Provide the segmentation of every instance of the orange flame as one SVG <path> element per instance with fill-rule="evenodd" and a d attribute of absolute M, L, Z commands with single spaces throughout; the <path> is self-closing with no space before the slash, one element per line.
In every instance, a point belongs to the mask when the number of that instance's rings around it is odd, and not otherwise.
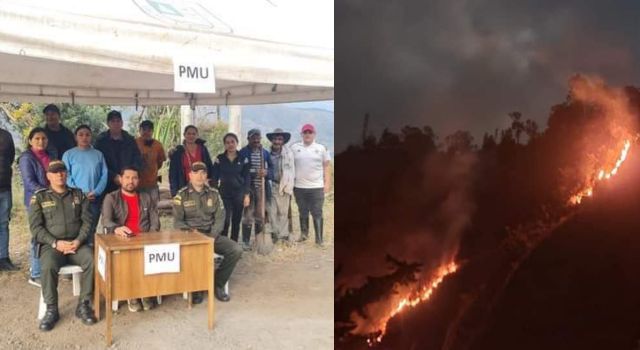
<path fill-rule="evenodd" d="M 378 332 L 373 336 L 367 339 L 367 345 L 373 346 L 381 342 L 386 332 L 387 325 L 389 320 L 408 307 L 412 308 L 425 301 L 429 300 L 435 290 L 442 282 L 446 276 L 459 270 L 459 265 L 453 262 L 439 266 L 432 280 L 414 293 L 415 297 L 406 297 L 400 300 L 394 308 L 386 315 L 382 321 Z M 607 173 L 603 168 L 597 173 L 597 177 L 591 180 L 588 186 L 570 198 L 569 205 L 579 205 L 584 197 L 591 197 L 593 194 L 593 190 L 597 182 L 609 179 L 617 174 L 619 168 L 626 159 L 631 146 L 631 140 L 625 140 L 624 145 L 616 162 L 612 169 Z"/>
<path fill-rule="evenodd" d="M 400 300 L 398 303 L 385 318 L 377 336 L 367 339 L 368 346 L 372 346 L 381 342 L 386 330 L 386 328 L 388 321 L 404 309 L 408 307 L 412 308 L 424 301 L 429 300 L 436 288 L 437 288 L 447 275 L 451 274 L 457 271 L 459 267 L 455 262 L 450 262 L 450 263 L 440 266 L 437 270 L 432 280 L 421 288 L 415 293 L 416 297 L 406 297 Z"/>
<path fill-rule="evenodd" d="M 580 204 L 584 197 L 591 197 L 593 194 L 593 189 L 595 186 L 596 182 L 600 181 L 604 179 L 607 180 L 617 174 L 619 168 L 626 159 L 631 145 L 631 141 L 627 139 L 624 143 L 624 146 L 614 166 L 611 171 L 607 172 L 603 169 L 600 170 L 598 174 L 597 179 L 592 181 L 587 187 L 578 193 L 572 196 L 569 201 L 569 204 L 574 205 Z"/>

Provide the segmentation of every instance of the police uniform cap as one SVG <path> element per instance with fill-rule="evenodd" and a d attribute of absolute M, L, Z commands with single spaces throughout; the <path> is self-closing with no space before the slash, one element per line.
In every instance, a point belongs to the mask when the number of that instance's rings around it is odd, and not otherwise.
<path fill-rule="evenodd" d="M 47 172 L 55 173 L 62 172 L 66 172 L 67 170 L 65 165 L 63 161 L 58 160 L 54 160 L 49 163 L 47 170 Z"/>
<path fill-rule="evenodd" d="M 191 167 L 191 171 L 194 172 L 200 171 L 202 170 L 206 171 L 207 169 L 206 163 L 200 162 L 199 161 L 197 162 L 192 163 Z"/>

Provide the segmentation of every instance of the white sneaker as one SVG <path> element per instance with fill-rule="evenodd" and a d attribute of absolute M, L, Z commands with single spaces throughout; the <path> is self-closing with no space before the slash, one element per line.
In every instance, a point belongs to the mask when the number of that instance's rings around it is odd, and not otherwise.
<path fill-rule="evenodd" d="M 142 310 L 142 305 L 141 305 L 139 300 L 137 299 L 132 299 L 128 300 L 128 308 L 130 312 L 137 312 Z"/>
<path fill-rule="evenodd" d="M 28 283 L 39 288 L 41 288 L 41 282 L 39 277 L 33 278 L 34 277 L 30 277 L 28 280 Z"/>

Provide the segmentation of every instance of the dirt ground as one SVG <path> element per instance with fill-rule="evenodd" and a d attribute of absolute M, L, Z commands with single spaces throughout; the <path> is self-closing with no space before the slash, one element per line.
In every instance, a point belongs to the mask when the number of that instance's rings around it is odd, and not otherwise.
<path fill-rule="evenodd" d="M 271 256 L 263 257 L 253 253 L 245 253 L 230 280 L 231 301 L 227 303 L 216 302 L 216 324 L 212 332 L 207 329 L 206 301 L 190 310 L 181 295 L 163 297 L 163 304 L 147 312 L 129 313 L 125 303 L 121 302 L 119 311 L 113 318 L 113 349 L 333 349 L 333 266 L 334 260 L 333 237 L 333 202 L 330 197 L 325 206 L 325 248 L 316 248 L 312 239 L 304 244 L 284 245 L 279 243 Z M 40 289 L 28 284 L 28 231 L 23 207 L 17 203 L 15 196 L 11 227 L 10 252 L 12 260 L 20 265 L 21 271 L 0 273 L 0 349 L 106 349 L 104 334 L 106 324 L 104 319 L 94 326 L 85 326 L 74 315 L 77 298 L 72 296 L 71 281 L 61 280 L 59 288 L 59 304 L 61 319 L 52 331 L 46 333 L 38 330 L 37 310 Z M 294 207 L 294 230 L 299 230 Z M 162 225 L 170 224 L 169 218 L 162 218 Z"/>

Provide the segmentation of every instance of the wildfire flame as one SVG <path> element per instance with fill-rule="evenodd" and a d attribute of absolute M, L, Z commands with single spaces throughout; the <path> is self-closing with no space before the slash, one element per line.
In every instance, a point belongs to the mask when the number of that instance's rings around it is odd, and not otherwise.
<path fill-rule="evenodd" d="M 381 342 L 386 331 L 386 327 L 389 320 L 406 308 L 409 307 L 413 308 L 420 303 L 429 300 L 436 288 L 437 288 L 447 275 L 451 274 L 457 271 L 459 267 L 454 261 L 443 265 L 438 268 L 431 281 L 414 293 L 415 297 L 411 297 L 409 296 L 401 299 L 385 318 L 381 328 L 377 335 L 369 338 L 367 342 L 370 347 Z"/>
<path fill-rule="evenodd" d="M 380 330 L 367 339 L 367 345 L 373 346 L 381 342 L 386 332 L 387 325 L 390 319 L 409 307 L 413 308 L 420 303 L 429 300 L 435 290 L 447 276 L 458 271 L 459 265 L 452 261 L 439 267 L 431 280 L 417 291 L 399 301 L 382 320 Z M 616 175 L 621 165 L 626 159 L 632 143 L 631 140 L 627 139 L 613 167 L 608 172 L 604 169 L 600 169 L 597 174 L 584 189 L 571 197 L 569 201 L 569 205 L 579 205 L 584 197 L 592 197 L 595 185 L 600 181 L 607 180 Z"/>
<path fill-rule="evenodd" d="M 621 150 L 620 155 L 611 171 L 607 172 L 603 169 L 600 170 L 596 179 L 590 182 L 588 186 L 578 193 L 572 196 L 569 201 L 569 204 L 574 205 L 580 204 L 584 197 L 591 197 L 593 194 L 593 189 L 596 183 L 602 180 L 607 180 L 616 175 L 619 168 L 626 159 L 631 145 L 631 140 L 625 140 L 623 149 Z"/>

